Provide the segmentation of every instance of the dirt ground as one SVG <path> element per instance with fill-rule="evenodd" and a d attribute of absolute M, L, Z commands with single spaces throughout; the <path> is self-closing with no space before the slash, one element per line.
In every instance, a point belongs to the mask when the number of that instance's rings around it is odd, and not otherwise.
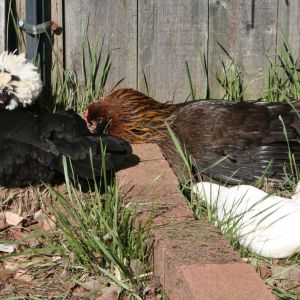
<path fill-rule="evenodd" d="M 55 219 L 36 195 L 40 195 L 52 199 L 50 194 L 45 188 L 10 189 L 0 188 L 1 209 L 0 214 L 0 299 L 112 299 L 118 299 L 119 288 L 115 285 L 105 276 L 94 276 L 71 264 L 72 258 L 58 255 L 49 238 L 49 233 L 56 230 L 56 224 Z M 151 274 L 146 278 L 148 283 L 140 288 L 144 299 L 161 299 L 161 288 L 157 280 L 153 280 Z M 62 194 L 67 194 L 66 187 L 62 185 L 55 188 Z M 129 299 L 125 292 L 122 299 Z"/>
<path fill-rule="evenodd" d="M 117 299 L 119 290 L 109 279 L 103 276 L 95 276 L 81 272 L 74 266 L 70 265 L 70 259 L 56 254 L 56 250 L 48 246 L 48 233 L 56 228 L 56 222 L 36 195 L 38 194 L 51 198 L 43 188 L 35 189 L 30 188 L 24 189 L 7 189 L 1 188 L 0 193 L 1 205 L 0 222 L 0 299 L 37 299 Z M 267 260 L 258 262 L 251 258 L 243 258 L 248 263 L 255 265 L 258 273 L 267 284 L 274 289 L 276 296 L 282 299 L 300 299 L 300 266 L 297 257 L 286 260 Z M 144 299 L 166 299 L 162 294 L 158 281 L 153 279 L 149 281 L 141 293 Z M 65 186 L 58 187 L 60 193 L 66 193 Z M 123 299 L 129 298 L 125 294 Z M 287 294 L 291 296 L 286 298 Z"/>

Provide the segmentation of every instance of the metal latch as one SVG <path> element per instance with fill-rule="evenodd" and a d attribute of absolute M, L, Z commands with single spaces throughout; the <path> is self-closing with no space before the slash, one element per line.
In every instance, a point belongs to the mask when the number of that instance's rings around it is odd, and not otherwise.
<path fill-rule="evenodd" d="M 54 32 L 58 31 L 60 27 L 59 28 L 58 24 L 52 21 L 49 21 L 35 25 L 27 23 L 26 22 L 25 20 L 19 18 L 18 23 L 19 28 L 23 30 L 29 34 L 34 35 L 39 35 L 48 31 L 49 29 Z"/>

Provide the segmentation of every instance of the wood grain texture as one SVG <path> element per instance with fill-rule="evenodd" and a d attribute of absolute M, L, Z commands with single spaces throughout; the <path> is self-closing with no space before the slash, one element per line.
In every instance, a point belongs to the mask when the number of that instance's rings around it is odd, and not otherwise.
<path fill-rule="evenodd" d="M 208 0 L 199 1 L 197 0 L 140 0 L 138 3 L 138 88 L 146 93 L 146 87 L 143 72 L 144 71 L 148 85 L 150 95 L 155 98 L 163 102 L 174 99 L 174 102 L 182 102 L 189 96 L 190 92 L 185 62 L 188 63 L 194 85 L 196 88 L 196 96 L 203 97 L 206 84 L 206 77 L 201 62 L 203 55 L 207 50 L 208 28 Z"/>
<path fill-rule="evenodd" d="M 293 54 L 295 58 L 300 57 L 300 0 L 286 0 L 284 1 L 279 1 L 278 12 L 278 22 L 279 26 L 278 29 L 277 42 L 279 46 L 282 39 L 282 32 L 286 36 L 291 46 Z"/>
<path fill-rule="evenodd" d="M 243 75 L 243 80 L 247 88 L 244 95 L 244 99 L 255 99 L 262 96 L 264 88 L 264 77 L 263 79 L 266 55 L 273 59 L 275 54 L 276 36 L 277 12 L 277 0 L 266 0 L 262 1 L 254 0 L 210 0 L 209 5 L 209 57 L 208 61 L 209 65 L 209 81 L 212 97 L 221 98 L 224 93 L 216 79 L 216 76 L 220 76 L 222 68 L 220 61 L 228 61 L 224 53 L 216 42 L 218 40 L 236 61 Z"/>
<path fill-rule="evenodd" d="M 98 49 L 104 38 L 104 52 L 102 56 L 104 62 L 107 51 L 112 51 L 112 68 L 109 75 L 108 86 L 111 89 L 121 78 L 126 77 L 121 86 L 136 87 L 136 81 L 137 58 L 136 54 L 137 44 L 137 20 L 137 0 L 69 0 L 65 2 L 65 59 L 66 67 L 82 75 L 81 64 L 82 66 L 82 42 L 84 38 L 87 22 L 89 22 L 88 33 L 90 42 L 93 48 L 98 42 Z"/>
<path fill-rule="evenodd" d="M 58 24 L 58 26 L 62 28 L 62 30 L 58 36 L 58 34 L 54 34 L 52 39 L 53 43 L 53 47 L 52 62 L 53 66 L 52 75 L 52 84 L 54 84 L 58 81 L 56 77 L 62 78 L 63 74 L 64 58 L 64 51 L 63 47 L 64 41 L 64 26 L 63 9 L 63 5 L 61 0 L 52 0 L 51 3 L 51 20 L 54 22 Z"/>
<path fill-rule="evenodd" d="M 6 1 L 4 0 L 0 0 L 0 53 L 5 50 L 6 30 L 6 12 L 5 14 L 6 8 Z"/>
<path fill-rule="evenodd" d="M 65 1 L 64 11 L 59 0 L 52 0 L 52 19 L 60 24 L 64 23 L 64 36 L 54 36 L 54 44 L 60 61 L 68 70 L 76 72 L 79 76 L 79 80 L 83 78 L 82 65 L 82 43 L 84 39 L 87 22 L 89 22 L 88 33 L 91 46 L 100 48 L 101 43 L 104 39 L 103 60 L 110 49 L 112 56 L 112 68 L 109 76 L 107 92 L 121 79 L 126 77 L 120 87 L 132 87 L 147 92 L 144 76 L 145 75 L 150 95 L 163 102 L 173 100 L 177 103 L 185 101 L 189 97 L 190 91 L 186 67 L 187 61 L 190 71 L 196 98 L 203 98 L 207 84 L 202 58 L 206 55 L 208 62 L 210 98 L 221 98 L 225 93 L 215 78 L 222 73 L 222 61 L 228 62 L 228 58 L 215 41 L 219 41 L 235 60 L 243 76 L 245 89 L 244 99 L 256 99 L 263 96 L 264 86 L 264 73 L 266 69 L 266 55 L 275 60 L 275 47 L 280 44 L 280 28 L 286 33 L 292 47 L 295 58 L 300 56 L 300 0 L 294 0 L 180 0 L 71 0 Z M 17 10 L 22 18 L 24 1 L 16 0 Z"/>
<path fill-rule="evenodd" d="M 20 19 L 26 20 L 26 11 L 25 6 L 26 4 L 24 0 L 16 0 L 15 2 L 16 8 L 17 18 Z M 26 32 L 22 30 L 18 29 L 17 33 L 18 45 L 18 50 L 21 52 L 26 52 Z M 11 26 L 13 26 L 12 24 Z"/>

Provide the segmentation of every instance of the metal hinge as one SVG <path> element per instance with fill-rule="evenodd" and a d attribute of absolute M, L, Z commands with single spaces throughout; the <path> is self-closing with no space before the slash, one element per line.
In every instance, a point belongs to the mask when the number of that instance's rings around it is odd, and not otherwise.
<path fill-rule="evenodd" d="M 49 21 L 35 25 L 27 23 L 26 22 L 25 20 L 21 19 L 19 19 L 18 22 L 18 27 L 23 30 L 27 33 L 33 35 L 38 35 L 42 34 L 46 32 L 50 29 L 51 31 L 55 32 L 60 28 L 57 23 L 53 22 L 54 21 Z"/>

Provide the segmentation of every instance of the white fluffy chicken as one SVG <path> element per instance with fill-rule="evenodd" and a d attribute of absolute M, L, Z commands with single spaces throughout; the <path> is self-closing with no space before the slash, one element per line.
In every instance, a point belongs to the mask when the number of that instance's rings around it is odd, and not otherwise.
<path fill-rule="evenodd" d="M 43 85 L 39 75 L 38 70 L 34 64 L 26 60 L 24 52 L 18 55 L 14 53 L 4 52 L 0 54 L 0 104 L 7 102 L 7 98 L 9 98 L 9 103 L 4 107 L 7 109 L 12 110 L 19 106 L 19 105 L 25 107 L 28 105 L 32 105 L 38 97 L 42 90 Z"/>
<path fill-rule="evenodd" d="M 298 198 L 289 199 L 268 194 L 255 187 L 247 185 L 241 185 L 229 188 L 214 183 L 206 182 L 199 182 L 193 187 L 193 191 L 198 195 L 200 199 L 206 201 L 208 205 L 216 208 L 216 214 L 221 231 L 229 230 L 228 226 L 235 229 L 236 236 L 241 245 L 262 256 L 276 258 L 285 258 L 295 253 L 300 250 L 300 203 Z"/>

